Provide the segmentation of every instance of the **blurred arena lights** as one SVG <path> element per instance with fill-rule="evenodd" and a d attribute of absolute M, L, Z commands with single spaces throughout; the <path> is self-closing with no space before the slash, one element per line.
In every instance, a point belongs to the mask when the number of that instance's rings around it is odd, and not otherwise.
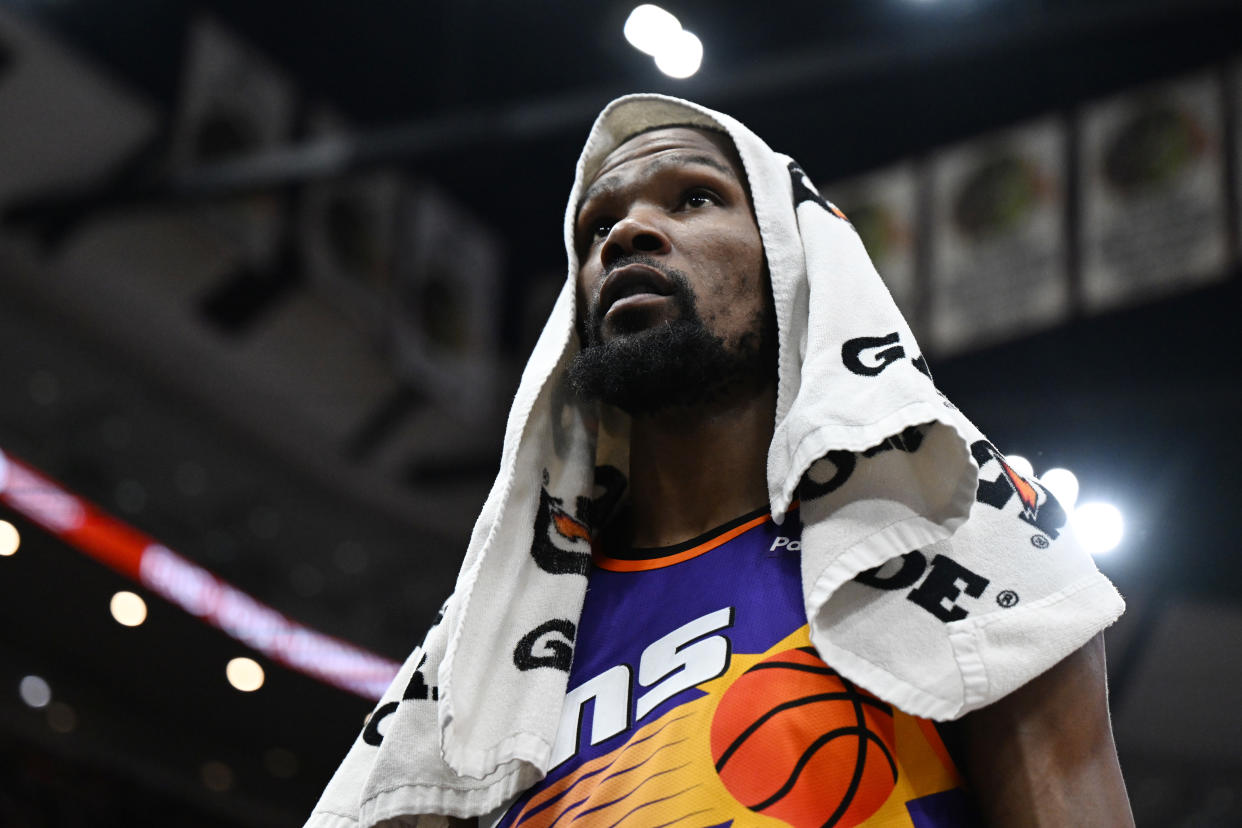
<path fill-rule="evenodd" d="M 1114 505 L 1103 502 L 1088 502 L 1071 511 L 1070 521 L 1075 533 L 1086 549 L 1093 555 L 1105 554 L 1113 550 L 1120 544 L 1124 534 L 1124 522 L 1121 511 Z"/>
<path fill-rule="evenodd" d="M 235 779 L 234 774 L 229 765 L 217 760 L 207 760 L 200 768 L 200 775 L 203 785 L 214 792 L 221 793 L 227 792 L 233 787 Z"/>
<path fill-rule="evenodd" d="M 261 688 L 265 680 L 265 675 L 262 667 L 255 661 L 247 657 L 235 657 L 229 661 L 226 667 L 226 676 L 230 684 L 236 689 L 242 692 L 252 692 Z"/>
<path fill-rule="evenodd" d="M 0 556 L 11 556 L 16 553 L 20 545 L 21 540 L 19 531 L 13 524 L 7 521 L 0 520 Z"/>
<path fill-rule="evenodd" d="M 29 706 L 37 709 L 46 707 L 51 701 L 52 696 L 51 689 L 47 681 L 38 675 L 27 675 L 21 679 L 19 686 L 19 694 L 23 702 Z"/>
<path fill-rule="evenodd" d="M 1120 510 L 1114 505 L 1102 502 L 1094 502 L 1076 506 L 1080 490 L 1079 480 L 1071 470 L 1061 467 L 1054 467 L 1037 476 L 1039 483 L 1060 503 L 1066 514 L 1069 524 L 1075 535 L 1089 553 L 1094 556 L 1106 554 L 1116 549 L 1124 538 L 1124 519 Z M 1024 456 L 1016 455 L 1006 455 L 1005 462 L 1023 478 L 1036 477 L 1031 463 Z"/>
<path fill-rule="evenodd" d="M 653 57 L 671 45 L 676 35 L 682 31 L 681 24 L 673 14 L 654 4 L 643 4 L 634 8 L 624 23 L 623 32 L 628 42 L 637 49 Z"/>
<path fill-rule="evenodd" d="M 30 466 L 0 451 L 0 501 L 67 543 L 275 661 L 320 680 L 368 699 L 378 699 L 396 674 L 399 665 L 392 660 L 303 626 L 276 611 L 59 485 Z"/>
<path fill-rule="evenodd" d="M 1047 470 L 1039 476 L 1040 480 L 1067 511 L 1073 509 L 1077 501 L 1079 490 L 1079 483 L 1075 474 L 1067 469 L 1058 467 Z"/>
<path fill-rule="evenodd" d="M 702 63 L 703 49 L 701 40 L 691 32 L 684 30 L 676 17 L 668 11 L 652 4 L 642 4 L 632 10 L 623 27 L 624 36 L 631 45 L 654 58 L 657 69 L 671 77 L 681 79 L 688 78 L 697 72 Z"/>
<path fill-rule="evenodd" d="M 110 610 L 113 617 L 119 624 L 129 627 L 135 627 L 141 625 L 147 618 L 147 607 L 145 601 L 138 595 L 130 591 L 122 590 L 113 595 L 110 602 Z"/>
<path fill-rule="evenodd" d="M 69 733 L 77 728 L 77 712 L 69 705 L 62 702 L 53 702 L 47 708 L 47 718 L 48 726 L 57 733 Z"/>
<path fill-rule="evenodd" d="M 681 30 L 675 40 L 673 45 L 655 56 L 655 64 L 664 74 L 677 79 L 687 78 L 695 74 L 701 65 L 703 53 L 702 41 L 691 32 Z"/>

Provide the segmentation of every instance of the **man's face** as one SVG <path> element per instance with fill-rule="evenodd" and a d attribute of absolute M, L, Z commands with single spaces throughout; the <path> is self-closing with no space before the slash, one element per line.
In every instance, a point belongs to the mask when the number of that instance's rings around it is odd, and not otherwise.
<path fill-rule="evenodd" d="M 584 347 L 569 376 L 580 391 L 635 412 L 693 403 L 756 370 L 774 347 L 769 295 L 762 242 L 753 216 L 743 172 L 726 137 L 688 128 L 667 128 L 638 135 L 610 153 L 584 192 L 575 227 L 575 242 L 580 264 L 577 282 L 580 332 Z"/>

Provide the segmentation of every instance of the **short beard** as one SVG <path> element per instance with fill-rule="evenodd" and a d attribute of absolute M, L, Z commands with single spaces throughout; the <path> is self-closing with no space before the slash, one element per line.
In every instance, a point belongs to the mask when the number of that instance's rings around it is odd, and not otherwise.
<path fill-rule="evenodd" d="M 601 340 L 602 315 L 597 308 L 580 336 L 585 335 L 585 344 L 568 367 L 567 379 L 571 389 L 582 399 L 602 401 L 635 416 L 657 414 L 671 409 L 709 406 L 737 395 L 762 389 L 776 377 L 777 326 L 770 296 L 748 330 L 733 346 L 709 331 L 697 311 L 692 291 L 684 275 L 676 271 L 668 272 L 675 285 L 673 298 L 680 312 L 674 321 L 636 332 L 622 334 L 607 342 Z"/>

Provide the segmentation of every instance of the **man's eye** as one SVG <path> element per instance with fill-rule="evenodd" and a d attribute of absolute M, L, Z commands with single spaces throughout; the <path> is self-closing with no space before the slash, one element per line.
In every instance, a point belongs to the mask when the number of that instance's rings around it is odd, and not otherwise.
<path fill-rule="evenodd" d="M 684 197 L 683 201 L 686 206 L 693 208 L 698 208 L 712 204 L 716 204 L 720 203 L 719 197 L 714 192 L 704 189 L 696 189 L 691 191 Z"/>
<path fill-rule="evenodd" d="M 607 237 L 615 223 L 610 220 L 598 220 L 592 223 L 591 235 L 594 240 L 601 240 Z"/>

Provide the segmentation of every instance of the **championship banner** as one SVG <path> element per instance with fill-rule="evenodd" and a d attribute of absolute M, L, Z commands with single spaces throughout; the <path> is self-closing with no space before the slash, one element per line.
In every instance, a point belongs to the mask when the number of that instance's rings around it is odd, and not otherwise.
<path fill-rule="evenodd" d="M 349 173 L 307 184 L 300 204 L 297 237 L 309 280 L 326 298 L 392 358 L 399 373 L 455 418 L 476 422 L 488 416 L 496 403 L 502 252 L 498 236 L 448 195 L 394 167 Z M 322 105 L 310 111 L 308 127 L 311 140 L 325 145 L 337 140 L 346 146 L 352 130 L 340 116 Z"/>
<path fill-rule="evenodd" d="M 1049 118 L 991 135 L 944 151 L 934 157 L 930 170 L 932 209 L 929 344 L 936 354 L 949 354 L 1056 324 L 1068 315 L 1070 306 L 1065 229 L 1066 192 L 1065 127 L 1059 119 Z"/>
<path fill-rule="evenodd" d="M 291 142 L 298 95 L 292 80 L 267 57 L 204 14 L 193 21 L 188 34 L 180 97 L 170 145 L 170 162 L 177 173 L 216 163 L 238 160 Z M 210 221 L 236 245 L 243 262 L 260 269 L 272 264 L 278 247 L 284 218 L 280 198 L 269 194 L 258 194 L 213 203 L 204 210 Z"/>
<path fill-rule="evenodd" d="M 1235 220 L 1233 236 L 1236 245 L 1233 255 L 1233 264 L 1242 263 L 1242 57 L 1233 61 L 1228 71 L 1228 82 L 1229 95 L 1227 103 L 1232 116 L 1233 130 L 1233 163 L 1232 168 L 1234 175 L 1232 186 L 1234 201 L 1232 214 Z"/>
<path fill-rule="evenodd" d="M 401 170 L 382 169 L 337 176 L 307 183 L 298 202 L 297 239 L 306 278 L 331 304 L 377 342 L 387 336 L 391 292 L 394 279 L 398 218 L 409 187 Z M 352 131 L 343 119 L 325 106 L 317 106 L 308 115 L 308 141 L 323 145 L 348 142 Z"/>
<path fill-rule="evenodd" d="M 453 200 L 427 184 L 410 190 L 402 203 L 397 226 L 394 277 L 391 292 L 391 329 L 398 368 L 417 382 L 457 416 L 475 422 L 485 419 L 498 401 L 497 377 L 502 250 L 498 236 Z"/>
<path fill-rule="evenodd" d="M 913 161 L 822 186 L 819 190 L 846 215 L 857 231 L 868 253 L 902 313 L 920 338 L 926 330 L 919 310 L 920 290 L 917 282 L 916 235 L 922 228 L 917 225 L 917 177 Z"/>
<path fill-rule="evenodd" d="M 114 169 L 151 140 L 158 128 L 158 112 L 23 17 L 7 9 L 0 9 L 0 205 L 9 206 L 13 201 L 80 189 L 102 183 Z"/>
<path fill-rule="evenodd" d="M 1121 95 L 1087 108 L 1081 117 L 1080 142 L 1082 210 L 1081 249 L 1083 294 L 1088 309 L 1104 309 L 1222 278 L 1227 262 L 1226 202 L 1224 180 L 1222 92 L 1214 75 L 1204 75 Z"/>

